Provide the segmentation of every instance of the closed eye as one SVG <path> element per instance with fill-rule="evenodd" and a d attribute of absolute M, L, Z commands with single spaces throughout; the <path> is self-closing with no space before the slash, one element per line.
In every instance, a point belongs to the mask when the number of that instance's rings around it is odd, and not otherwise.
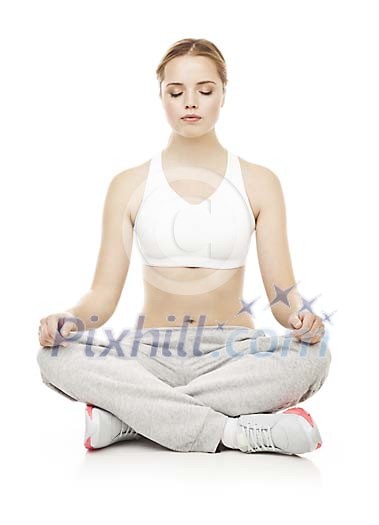
<path fill-rule="evenodd" d="M 182 95 L 183 92 L 175 94 L 174 93 L 170 93 L 170 96 L 173 97 L 177 97 L 181 95 Z M 201 94 L 205 95 L 209 96 L 208 95 L 212 94 L 212 91 L 208 92 L 204 92 L 200 91 Z"/>

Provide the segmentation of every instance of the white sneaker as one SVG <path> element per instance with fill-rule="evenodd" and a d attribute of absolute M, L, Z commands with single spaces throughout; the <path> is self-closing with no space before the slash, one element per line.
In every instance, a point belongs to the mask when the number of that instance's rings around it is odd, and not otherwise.
<path fill-rule="evenodd" d="M 85 429 L 84 446 L 90 450 L 105 447 L 120 441 L 126 441 L 140 439 L 142 436 L 138 434 L 128 425 L 109 412 L 86 403 L 85 416 Z"/>
<path fill-rule="evenodd" d="M 297 407 L 288 409 L 281 413 L 241 415 L 237 420 L 237 431 L 236 442 L 240 450 L 247 453 L 263 451 L 276 452 L 292 455 L 310 452 L 321 447 L 322 441 L 320 433 L 317 426 L 308 412 L 301 408 Z"/>

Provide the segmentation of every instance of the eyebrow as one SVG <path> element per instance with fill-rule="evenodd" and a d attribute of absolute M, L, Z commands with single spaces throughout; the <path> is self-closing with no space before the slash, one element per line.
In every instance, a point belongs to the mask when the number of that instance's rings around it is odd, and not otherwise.
<path fill-rule="evenodd" d="M 201 81 L 196 83 L 196 85 L 200 85 L 208 83 L 211 83 L 216 84 L 216 82 L 209 80 L 204 80 L 206 81 Z M 185 84 L 178 82 L 172 82 L 168 84 L 167 84 L 166 88 L 167 87 L 171 85 L 177 85 L 182 86 Z"/>

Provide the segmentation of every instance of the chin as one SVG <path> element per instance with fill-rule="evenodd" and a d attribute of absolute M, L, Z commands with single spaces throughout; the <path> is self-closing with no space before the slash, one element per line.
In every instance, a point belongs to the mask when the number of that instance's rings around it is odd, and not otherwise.
<path fill-rule="evenodd" d="M 213 128 L 213 127 L 210 128 L 204 129 L 196 129 L 192 128 L 187 130 L 179 129 L 181 130 L 176 130 L 178 134 L 184 137 L 189 138 L 197 138 L 205 135 L 210 132 Z"/>

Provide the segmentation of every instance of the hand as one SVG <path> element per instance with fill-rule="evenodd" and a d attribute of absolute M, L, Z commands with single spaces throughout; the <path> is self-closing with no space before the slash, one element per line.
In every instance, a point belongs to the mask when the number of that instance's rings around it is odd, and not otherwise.
<path fill-rule="evenodd" d="M 62 312 L 60 313 L 52 314 L 40 320 L 40 324 L 38 333 L 39 335 L 39 341 L 41 346 L 54 346 L 61 345 L 66 347 L 70 343 L 64 342 L 66 336 L 72 331 L 76 331 L 77 327 L 76 323 L 72 321 L 76 317 L 70 312 Z"/>
<path fill-rule="evenodd" d="M 296 329 L 291 332 L 292 337 L 299 341 L 304 341 L 310 344 L 314 344 L 319 342 L 325 334 L 325 328 L 321 318 L 308 310 L 304 310 L 291 314 L 288 320 L 290 325 Z"/>

